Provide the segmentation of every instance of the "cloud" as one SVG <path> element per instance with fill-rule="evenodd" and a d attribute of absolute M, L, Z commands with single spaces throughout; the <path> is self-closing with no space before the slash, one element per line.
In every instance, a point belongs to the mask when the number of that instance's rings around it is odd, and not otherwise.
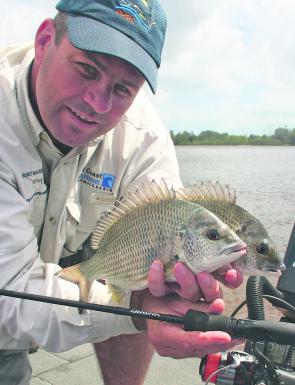
<path fill-rule="evenodd" d="M 278 2 L 273 0 L 261 1 L 256 0 L 248 1 L 227 0 L 204 2 L 185 1 L 186 10 L 183 14 L 179 8 L 176 13 L 170 1 L 167 7 L 168 20 L 171 12 L 173 24 L 177 23 L 174 31 L 168 35 L 167 44 L 160 76 L 160 93 L 156 103 L 163 113 L 164 119 L 170 128 L 195 130 L 210 129 L 221 131 L 228 130 L 232 132 L 268 132 L 271 126 L 276 129 L 277 125 L 295 124 L 295 115 L 292 106 L 295 94 L 294 73 L 295 50 L 294 45 L 295 32 L 293 26 L 295 3 L 291 1 Z M 163 0 L 166 6 L 169 0 Z"/>
<path fill-rule="evenodd" d="M 161 2 L 168 15 L 168 30 L 159 77 L 159 90 L 157 96 L 152 98 L 168 128 L 176 130 L 193 130 L 197 132 L 206 129 L 236 133 L 269 133 L 279 126 L 295 127 L 295 110 L 293 106 L 295 98 L 295 31 L 294 27 L 295 9 L 295 0 L 208 0 L 204 1 L 188 0 L 162 0 Z M 8 8 L 2 1 L 0 5 L 0 45 L 32 40 L 37 27 L 44 18 L 53 16 L 56 12 L 54 8 L 57 0 L 10 0 Z"/>
<path fill-rule="evenodd" d="M 58 2 L 54 0 L 39 1 L 41 0 L 9 0 L 9 6 L 3 0 L 0 4 L 0 46 L 25 42 L 33 40 L 37 29 L 42 20 L 48 17 L 52 17 L 56 14 L 55 5 Z"/>

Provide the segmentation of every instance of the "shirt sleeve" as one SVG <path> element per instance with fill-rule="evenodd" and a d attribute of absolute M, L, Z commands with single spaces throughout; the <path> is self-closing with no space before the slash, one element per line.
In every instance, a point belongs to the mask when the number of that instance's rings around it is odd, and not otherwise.
<path fill-rule="evenodd" d="M 27 348 L 33 340 L 46 350 L 54 352 L 64 351 L 84 343 L 104 340 L 112 336 L 124 333 L 133 333 L 137 332 L 130 317 L 120 316 L 107 313 L 88 311 L 80 315 L 76 308 L 8 297 L 0 295 L 0 348 L 9 348 L 6 341 L 15 341 L 13 347 L 20 346 Z M 0 287 L 9 290 L 31 293 L 74 300 L 78 300 L 79 294 L 77 285 L 59 278 L 54 275 L 60 268 L 57 264 L 43 264 L 38 251 L 38 246 L 33 227 L 27 219 L 28 211 L 28 204 L 18 191 L 12 171 L 0 161 L 0 189 L 1 193 L 0 212 Z M 90 301 L 106 305 L 113 305 L 107 287 L 95 281 L 91 290 Z M 130 296 L 126 296 L 121 306 L 129 307 Z"/>

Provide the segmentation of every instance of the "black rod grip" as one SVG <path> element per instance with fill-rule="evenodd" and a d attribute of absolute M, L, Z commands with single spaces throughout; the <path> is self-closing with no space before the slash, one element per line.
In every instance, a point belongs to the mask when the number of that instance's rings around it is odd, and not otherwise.
<path fill-rule="evenodd" d="M 236 319 L 231 317 L 220 315 L 209 314 L 193 310 L 189 310 L 185 315 L 184 328 L 187 331 L 222 331 L 226 332 L 234 338 L 244 338 L 256 341 L 262 341 L 273 342 L 284 345 L 291 345 L 295 344 L 295 324 L 284 322 L 264 321 L 260 321 L 245 319 Z"/>

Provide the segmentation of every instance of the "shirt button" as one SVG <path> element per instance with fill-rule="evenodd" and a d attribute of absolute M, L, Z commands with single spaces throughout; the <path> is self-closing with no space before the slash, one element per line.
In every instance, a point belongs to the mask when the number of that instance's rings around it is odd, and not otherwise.
<path fill-rule="evenodd" d="M 56 220 L 55 217 L 50 217 L 49 220 L 50 224 L 55 225 L 56 224 Z"/>

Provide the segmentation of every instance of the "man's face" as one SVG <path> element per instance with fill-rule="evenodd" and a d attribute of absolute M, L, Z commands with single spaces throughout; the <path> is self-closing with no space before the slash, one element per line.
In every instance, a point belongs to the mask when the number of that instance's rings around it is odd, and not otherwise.
<path fill-rule="evenodd" d="M 71 147 L 81 146 L 111 130 L 119 121 L 131 104 L 144 82 L 144 77 L 130 64 L 118 58 L 107 55 L 83 51 L 74 47 L 65 36 L 60 43 L 56 45 L 53 36 L 36 53 L 35 65 L 37 69 L 37 74 L 35 84 L 35 97 L 41 118 L 51 135 L 60 142 Z"/>

